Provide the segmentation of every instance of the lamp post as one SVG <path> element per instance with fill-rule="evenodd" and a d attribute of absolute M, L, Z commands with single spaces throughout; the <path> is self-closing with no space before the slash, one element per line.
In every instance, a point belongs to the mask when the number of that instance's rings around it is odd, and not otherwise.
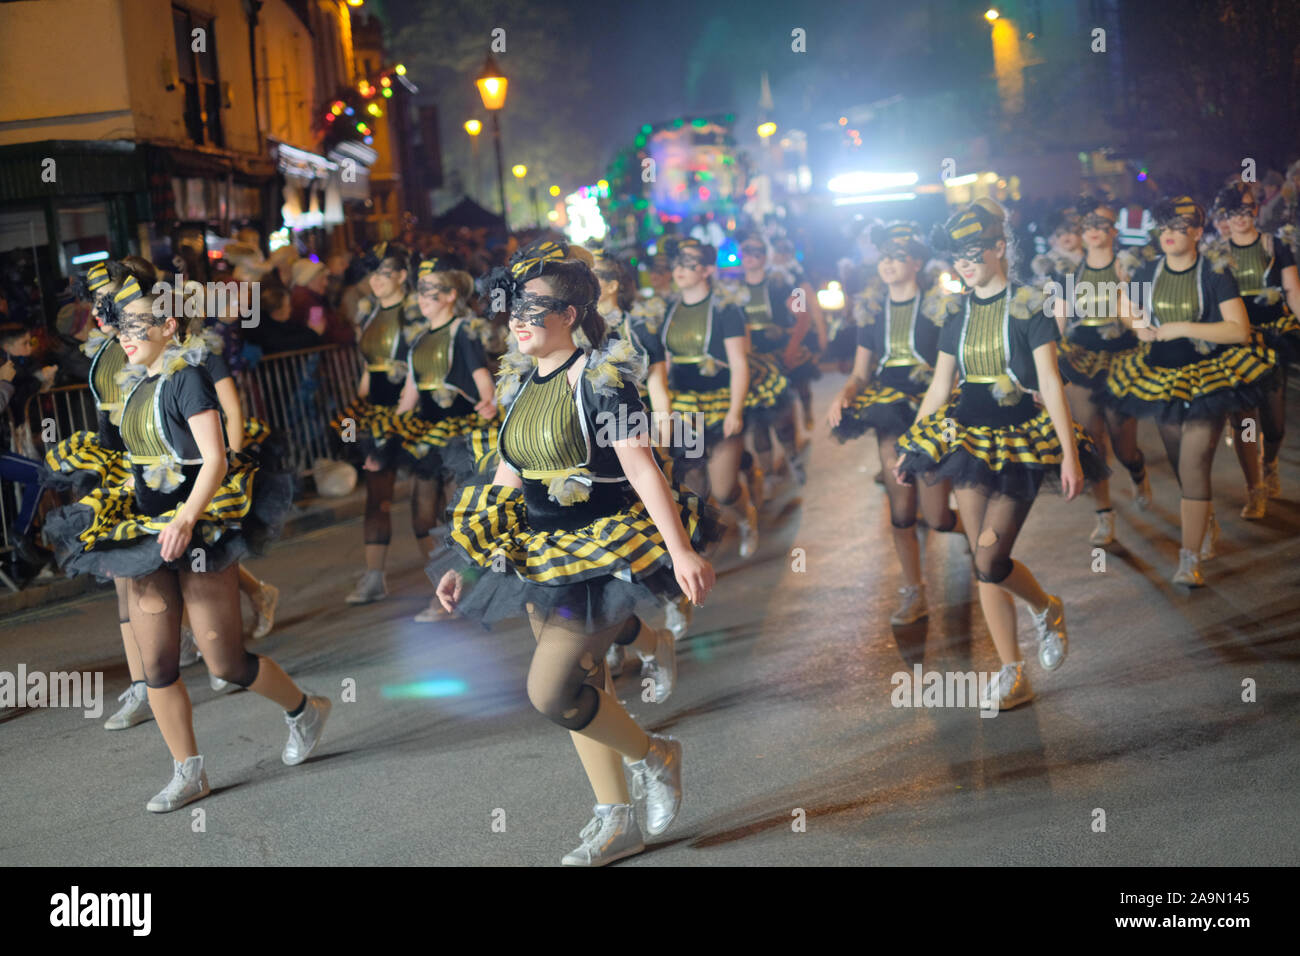
<path fill-rule="evenodd" d="M 485 108 L 491 113 L 497 165 L 500 209 L 503 221 L 507 218 L 504 184 L 504 171 L 500 133 L 499 112 L 504 106 L 507 90 L 508 80 L 498 69 L 490 53 L 486 59 L 483 71 L 477 79 L 476 84 Z"/>
<path fill-rule="evenodd" d="M 469 119 L 464 124 L 464 128 L 471 139 L 471 176 L 474 193 L 481 196 L 481 186 L 477 154 L 478 148 L 478 137 L 482 130 L 482 123 L 476 119 Z"/>

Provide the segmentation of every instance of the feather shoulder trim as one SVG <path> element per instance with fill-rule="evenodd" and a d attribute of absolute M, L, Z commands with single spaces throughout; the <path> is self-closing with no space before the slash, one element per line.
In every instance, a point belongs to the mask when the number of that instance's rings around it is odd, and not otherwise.
<path fill-rule="evenodd" d="M 589 353 L 583 375 L 596 393 L 611 396 L 626 383 L 638 384 L 645 380 L 647 369 L 644 358 L 631 340 L 620 337 L 609 339 L 601 348 L 593 350 Z"/>
<path fill-rule="evenodd" d="M 729 281 L 714 282 L 712 294 L 715 303 L 719 305 L 734 305 L 743 307 L 750 302 L 749 288 L 740 283 Z"/>
<path fill-rule="evenodd" d="M 667 310 L 667 304 L 664 299 L 656 295 L 646 299 L 637 298 L 633 303 L 630 310 L 631 315 L 642 323 L 651 334 L 657 335 Z"/>
<path fill-rule="evenodd" d="M 1032 285 L 1022 285 L 1013 290 L 1008 307 L 1010 315 L 1018 319 L 1027 320 L 1035 313 L 1043 309 L 1045 298 L 1043 290 Z"/>
<path fill-rule="evenodd" d="M 926 291 L 922 298 L 921 313 L 933 324 L 939 327 L 943 327 L 950 317 L 957 315 L 961 310 L 962 298 L 960 294 L 950 292 L 943 287 L 942 281 L 936 279 Z"/>
<path fill-rule="evenodd" d="M 853 317 L 856 324 L 861 326 L 874 324 L 878 317 L 882 313 L 886 297 L 886 288 L 883 282 L 877 277 L 872 277 L 862 291 L 854 297 Z"/>
<path fill-rule="evenodd" d="M 502 355 L 496 377 L 496 388 L 497 404 L 503 408 L 508 407 L 514 401 L 528 376 L 536 366 L 535 360 L 520 351 L 516 340 L 512 333 L 509 337 L 507 351 Z"/>
<path fill-rule="evenodd" d="M 104 333 L 97 327 L 92 327 L 88 338 L 81 346 L 82 352 L 87 356 L 92 358 L 114 337 Z"/>

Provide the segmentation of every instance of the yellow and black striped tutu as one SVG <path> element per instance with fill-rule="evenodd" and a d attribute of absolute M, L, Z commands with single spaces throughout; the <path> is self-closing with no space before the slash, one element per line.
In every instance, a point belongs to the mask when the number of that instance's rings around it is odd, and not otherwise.
<path fill-rule="evenodd" d="M 485 423 L 480 417 L 478 425 L 445 447 L 441 453 L 443 472 L 448 479 L 460 485 L 474 484 L 478 485 L 491 484 L 500 461 L 498 442 L 501 418 L 499 413 L 497 418 Z"/>
<path fill-rule="evenodd" d="M 392 468 L 399 450 L 403 428 L 396 407 L 375 405 L 359 397 L 330 422 L 330 427 L 337 437 L 343 456 L 360 467 L 370 455 L 376 456 L 385 470 Z"/>
<path fill-rule="evenodd" d="M 749 357 L 749 384 L 744 404 L 745 419 L 763 418 L 766 414 L 788 407 L 793 398 L 789 385 L 776 358 L 760 352 L 750 352 Z"/>
<path fill-rule="evenodd" d="M 524 494 L 520 489 L 493 485 L 462 487 L 449 511 L 451 557 L 433 562 L 427 570 L 436 586 L 445 570 L 455 569 L 466 583 L 457 610 L 460 615 L 488 624 L 524 615 L 527 604 L 585 618 L 589 628 L 599 629 L 626 619 L 642 603 L 680 595 L 665 542 L 641 502 L 628 487 L 620 509 L 573 530 L 537 531 L 528 526 Z M 719 515 L 695 494 L 670 483 L 678 515 L 697 553 L 721 538 L 724 530 Z"/>
<path fill-rule="evenodd" d="M 447 417 L 433 423 L 414 412 L 398 415 L 400 450 L 396 464 L 409 466 L 417 476 L 424 478 L 442 475 L 449 467 L 445 460 L 452 446 L 457 444 L 468 445 L 475 434 L 481 432 L 479 442 L 492 441 L 487 435 L 499 429 L 500 421 L 489 422 L 477 413 Z M 471 450 L 466 452 L 477 461 L 481 459 Z"/>
<path fill-rule="evenodd" d="M 1275 351 L 1280 365 L 1289 364 L 1300 360 L 1300 318 L 1290 312 L 1286 312 L 1274 321 L 1261 324 L 1255 327 L 1262 335 L 1267 345 Z"/>
<path fill-rule="evenodd" d="M 955 407 L 951 404 L 914 425 L 898 439 L 902 471 L 923 477 L 931 485 L 950 480 L 954 487 L 969 487 L 1024 500 L 1033 500 L 1046 476 L 1058 477 L 1064 451 L 1045 407 L 1021 423 L 1006 425 L 964 425 L 955 418 Z M 1085 482 L 1092 483 L 1110 474 L 1095 445 L 1081 426 L 1074 424 L 1074 435 Z"/>
<path fill-rule="evenodd" d="M 1258 405 L 1274 382 L 1276 353 L 1265 344 L 1262 335 L 1253 332 L 1251 341 L 1245 345 L 1224 347 L 1204 358 L 1193 352 L 1189 339 L 1169 342 L 1144 343 L 1136 350 L 1122 354 L 1112 363 L 1103 400 L 1105 405 L 1131 417 L 1154 417 L 1162 423 L 1211 418 Z M 1170 356 L 1193 355 L 1194 359 L 1182 364 L 1163 364 Z M 1156 350 L 1154 346 L 1177 346 L 1178 350 Z"/>
<path fill-rule="evenodd" d="M 250 551 L 260 551 L 279 530 L 292 504 L 292 478 L 288 473 L 261 471 L 251 457 L 235 453 L 225 478 L 195 527 L 193 537 L 181 558 L 169 563 L 162 561 L 158 535 L 178 513 L 183 503 L 155 517 L 140 511 L 131 484 L 97 487 L 75 503 L 48 514 L 44 532 L 61 566 L 70 575 L 90 573 L 104 579 L 139 577 L 165 566 L 196 571 L 194 549 L 201 549 L 203 571 L 221 571 Z"/>
<path fill-rule="evenodd" d="M 60 490 L 72 488 L 79 498 L 97 487 L 113 487 L 125 485 L 132 474 L 124 452 L 110 448 L 101 443 L 98 434 L 90 431 L 78 431 L 62 441 L 46 453 L 43 484 Z"/>
<path fill-rule="evenodd" d="M 832 436 L 841 443 L 860 437 L 869 430 L 875 430 L 878 436 L 895 436 L 903 434 L 911 427 L 921 399 L 891 387 L 873 384 L 866 387 L 842 413 L 840 424 L 831 430 Z"/>

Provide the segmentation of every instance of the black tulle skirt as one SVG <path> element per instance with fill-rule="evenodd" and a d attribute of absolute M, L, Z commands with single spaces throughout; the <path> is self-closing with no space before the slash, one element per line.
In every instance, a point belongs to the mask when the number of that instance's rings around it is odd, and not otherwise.
<path fill-rule="evenodd" d="M 462 576 L 463 589 L 456 613 L 486 626 L 525 615 L 530 604 L 535 612 L 551 611 L 583 621 L 590 632 L 626 621 L 641 606 L 681 596 L 663 539 L 639 499 L 627 488 L 618 509 L 606 514 L 585 514 L 582 503 L 572 506 L 585 523 L 570 530 L 538 531 L 529 526 L 523 491 L 498 485 L 463 486 L 449 509 L 447 553 L 435 559 L 426 570 L 435 587 L 448 570 Z M 678 515 L 696 552 L 701 553 L 722 537 L 725 529 L 719 513 L 696 495 L 670 481 Z"/>

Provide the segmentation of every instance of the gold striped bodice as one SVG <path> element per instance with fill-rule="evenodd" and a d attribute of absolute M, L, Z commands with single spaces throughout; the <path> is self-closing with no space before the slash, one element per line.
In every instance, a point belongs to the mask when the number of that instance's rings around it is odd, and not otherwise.
<path fill-rule="evenodd" d="M 1165 267 L 1160 269 L 1152 290 L 1152 311 L 1159 323 L 1180 322 L 1196 322 L 1200 320 L 1199 270 L 1194 266 L 1184 272 L 1172 273 Z"/>
<path fill-rule="evenodd" d="M 367 325 L 361 334 L 359 346 L 368 370 L 372 372 L 385 372 L 392 368 L 393 354 L 398 343 L 402 328 L 401 315 L 401 303 L 389 308 L 381 309 Z"/>
<path fill-rule="evenodd" d="M 887 305 L 886 319 L 887 323 L 886 354 L 884 367 L 921 365 L 922 361 L 912 348 L 913 322 L 916 310 L 916 296 L 904 302 L 900 303 L 890 300 Z"/>
<path fill-rule="evenodd" d="M 162 387 L 162 377 L 155 377 L 141 382 L 131 393 L 123 413 L 120 429 L 122 440 L 133 464 L 152 464 L 161 457 L 171 453 L 160 430 L 155 408 L 158 389 Z"/>
<path fill-rule="evenodd" d="M 528 478 L 541 478 L 540 473 L 580 467 L 587 457 L 587 447 L 579 419 L 577 404 L 568 380 L 568 366 L 558 369 L 546 382 L 540 382 L 534 377 L 523 389 L 511 408 L 500 438 L 502 453 Z"/>
<path fill-rule="evenodd" d="M 749 301 L 744 308 L 747 324 L 750 329 L 759 331 L 775 327 L 775 323 L 770 309 L 767 283 L 765 279 L 756 285 L 746 283 L 746 287 L 749 293 Z"/>
<path fill-rule="evenodd" d="M 1112 299 L 1117 300 L 1118 296 L 1110 294 L 1120 281 L 1114 258 L 1108 265 L 1099 269 L 1093 268 L 1084 263 L 1078 272 L 1075 291 L 1075 315 L 1082 316 L 1080 324 L 1086 326 L 1102 326 L 1112 324 L 1117 318 L 1111 307 Z"/>
<path fill-rule="evenodd" d="M 983 303 L 970 302 L 969 312 L 963 332 L 962 355 L 963 372 L 967 381 L 988 383 L 1003 375 L 1007 365 L 1004 343 L 1004 327 L 1009 289 L 991 302 Z"/>
<path fill-rule="evenodd" d="M 1252 244 L 1245 246 L 1231 245 L 1233 265 L 1232 269 L 1242 295 L 1257 295 L 1263 291 L 1267 274 L 1272 263 L 1263 246 L 1263 238 L 1261 234 Z"/>
<path fill-rule="evenodd" d="M 92 392 L 99 409 L 110 411 L 120 407 L 124 399 L 123 392 L 116 379 L 119 372 L 128 364 L 126 355 L 117 339 L 113 337 L 101 347 L 92 361 L 90 376 L 90 383 Z"/>
<path fill-rule="evenodd" d="M 673 355 L 675 361 L 703 358 L 706 344 L 709 307 L 710 300 L 706 298 L 702 302 L 692 305 L 678 304 L 672 315 L 665 341 L 666 347 Z"/>
<path fill-rule="evenodd" d="M 450 371 L 452 358 L 452 322 L 438 329 L 424 333 L 417 342 L 411 353 L 410 361 L 417 388 L 425 391 L 437 389 L 443 386 Z"/>

